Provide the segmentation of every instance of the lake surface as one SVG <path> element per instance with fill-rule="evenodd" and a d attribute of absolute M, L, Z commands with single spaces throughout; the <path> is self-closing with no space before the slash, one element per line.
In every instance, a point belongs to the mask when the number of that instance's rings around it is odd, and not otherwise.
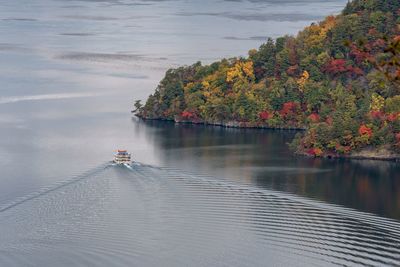
<path fill-rule="evenodd" d="M 258 47 L 266 38 L 295 33 L 312 22 L 340 11 L 348 0 L 260 1 L 193 1 L 55 0 L 27 1 L 0 1 L 0 266 L 217 266 L 303 265 L 400 265 L 400 167 L 396 163 L 367 161 L 335 161 L 294 157 L 286 147 L 296 132 L 263 130 L 228 129 L 158 122 L 141 122 L 129 114 L 134 99 L 143 99 L 152 92 L 168 68 L 199 61 L 208 63 L 223 57 L 245 55 L 249 49 Z M 139 163 L 130 169 L 109 165 L 116 148 L 128 148 Z"/>

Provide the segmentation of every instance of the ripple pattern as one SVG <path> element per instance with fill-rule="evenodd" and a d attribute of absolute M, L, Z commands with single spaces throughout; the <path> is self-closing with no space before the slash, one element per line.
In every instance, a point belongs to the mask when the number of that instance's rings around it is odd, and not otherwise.
<path fill-rule="evenodd" d="M 135 164 L 130 168 L 109 165 L 101 167 L 52 188 L 46 188 L 0 209 L 0 266 L 336 266 L 400 266 L 400 223 L 395 221 L 278 192 L 230 183 L 210 177 L 185 173 L 179 170 Z"/>

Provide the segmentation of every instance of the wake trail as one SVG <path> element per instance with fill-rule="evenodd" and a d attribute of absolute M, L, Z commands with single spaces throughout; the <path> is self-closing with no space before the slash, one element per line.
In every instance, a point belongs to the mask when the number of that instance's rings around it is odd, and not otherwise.
<path fill-rule="evenodd" d="M 164 173 L 164 178 L 181 179 L 193 181 L 197 181 L 219 187 L 229 188 L 231 191 L 252 194 L 260 194 L 268 196 L 273 196 L 284 199 L 323 211 L 344 217 L 365 225 L 368 225 L 378 231 L 381 231 L 396 237 L 396 238 L 400 238 L 400 222 L 396 220 L 378 216 L 377 215 L 330 203 L 325 202 L 317 199 L 311 199 L 291 193 L 261 188 L 248 184 L 242 184 L 229 181 L 225 179 L 217 179 L 214 177 L 207 174 L 196 174 L 192 172 L 186 171 L 173 167 L 158 166 L 144 165 L 142 164 L 132 170 L 140 172 L 144 168 L 156 169 L 166 173 Z"/>
<path fill-rule="evenodd" d="M 40 190 L 24 196 L 18 198 L 12 202 L 4 205 L 0 207 L 0 214 L 15 207 L 27 202 L 45 195 L 60 189 L 67 186 L 78 182 L 88 178 L 95 174 L 96 174 L 112 166 L 111 162 L 106 162 L 94 168 L 79 175 L 75 176 L 68 180 L 63 181 L 52 185 L 53 186 L 43 188 Z"/>

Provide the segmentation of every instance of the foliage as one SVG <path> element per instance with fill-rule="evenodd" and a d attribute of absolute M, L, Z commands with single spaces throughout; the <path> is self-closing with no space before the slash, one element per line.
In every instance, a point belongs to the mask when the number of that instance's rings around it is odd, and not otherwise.
<path fill-rule="evenodd" d="M 296 37 L 286 36 L 274 40 L 270 38 L 257 49 L 250 50 L 247 58 L 223 59 L 210 65 L 203 66 L 199 61 L 193 65 L 168 70 L 164 78 L 143 107 L 138 101 L 134 106 L 138 116 L 143 118 L 162 119 L 210 123 L 225 123 L 236 122 L 248 127 L 307 128 L 305 134 L 295 140 L 297 150 L 313 156 L 320 156 L 332 154 L 346 154 L 358 149 L 368 146 L 388 145 L 400 151 L 400 31 L 399 26 L 400 0 L 353 0 L 347 4 L 341 15 L 328 17 L 319 23 L 314 23 L 299 33 Z"/>

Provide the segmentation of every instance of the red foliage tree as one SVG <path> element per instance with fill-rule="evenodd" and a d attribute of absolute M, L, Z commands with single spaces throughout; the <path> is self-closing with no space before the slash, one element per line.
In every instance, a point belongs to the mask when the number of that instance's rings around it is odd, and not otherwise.
<path fill-rule="evenodd" d="M 318 157 L 319 157 L 323 155 L 323 151 L 319 148 L 312 148 L 308 150 L 307 149 L 306 153 L 311 156 Z"/>
<path fill-rule="evenodd" d="M 267 120 L 272 117 L 272 113 L 271 115 L 268 111 L 264 111 L 259 113 L 259 118 L 262 120 Z"/>
<path fill-rule="evenodd" d="M 196 118 L 196 114 L 192 113 L 194 112 L 187 111 L 183 111 L 181 114 L 181 116 L 182 118 L 190 120 Z"/>
<path fill-rule="evenodd" d="M 333 118 L 330 116 L 329 115 L 326 119 L 326 123 L 329 125 L 332 125 L 333 123 Z"/>
<path fill-rule="evenodd" d="M 351 146 L 346 145 L 348 146 L 337 144 L 336 143 L 335 149 L 337 152 L 347 154 L 352 150 Z"/>
<path fill-rule="evenodd" d="M 320 118 L 320 117 L 317 113 L 313 113 L 309 115 L 308 118 L 310 121 L 314 123 L 319 122 Z"/>
<path fill-rule="evenodd" d="M 367 136 L 370 138 L 371 137 L 373 133 L 372 129 L 367 126 L 363 124 L 363 125 L 360 126 L 359 130 L 359 134 L 362 136 L 366 135 Z"/>
<path fill-rule="evenodd" d="M 280 110 L 280 114 L 284 117 L 295 114 L 299 107 L 299 103 L 295 102 L 286 102 L 285 104 L 284 102 L 282 109 Z"/>
<path fill-rule="evenodd" d="M 324 71 L 328 73 L 328 74 L 337 75 L 341 74 L 358 75 L 363 75 L 364 73 L 362 69 L 358 67 L 350 65 L 345 59 L 333 59 L 325 65 Z"/>
<path fill-rule="evenodd" d="M 397 133 L 395 136 L 397 143 L 400 144 L 400 133 Z"/>
<path fill-rule="evenodd" d="M 331 61 L 326 64 L 325 69 L 326 72 L 334 75 L 347 72 L 348 68 L 347 67 L 346 60 L 344 59 L 332 59 Z"/>
<path fill-rule="evenodd" d="M 293 65 L 295 66 L 290 66 L 287 70 L 287 74 L 291 76 L 295 76 L 298 75 L 299 71 L 299 66 L 297 65 Z"/>
<path fill-rule="evenodd" d="M 381 120 L 383 120 L 385 117 L 385 113 L 384 113 L 381 111 L 372 111 L 369 113 L 372 119 Z"/>
<path fill-rule="evenodd" d="M 359 64 L 360 64 L 367 60 L 371 58 L 372 56 L 369 52 L 360 50 L 356 45 L 352 44 L 350 48 L 351 48 L 350 54 L 353 58 L 354 57 L 356 63 Z"/>
<path fill-rule="evenodd" d="M 399 118 L 400 114 L 400 113 L 391 113 L 386 116 L 386 117 L 388 121 L 393 122 L 397 120 Z"/>
<path fill-rule="evenodd" d="M 377 39 L 374 43 L 373 41 L 373 46 L 376 47 L 382 48 L 385 47 L 385 41 L 382 39 Z"/>
<path fill-rule="evenodd" d="M 352 75 L 360 76 L 364 74 L 363 70 L 361 68 L 352 66 L 348 66 L 347 69 L 348 73 Z"/>

